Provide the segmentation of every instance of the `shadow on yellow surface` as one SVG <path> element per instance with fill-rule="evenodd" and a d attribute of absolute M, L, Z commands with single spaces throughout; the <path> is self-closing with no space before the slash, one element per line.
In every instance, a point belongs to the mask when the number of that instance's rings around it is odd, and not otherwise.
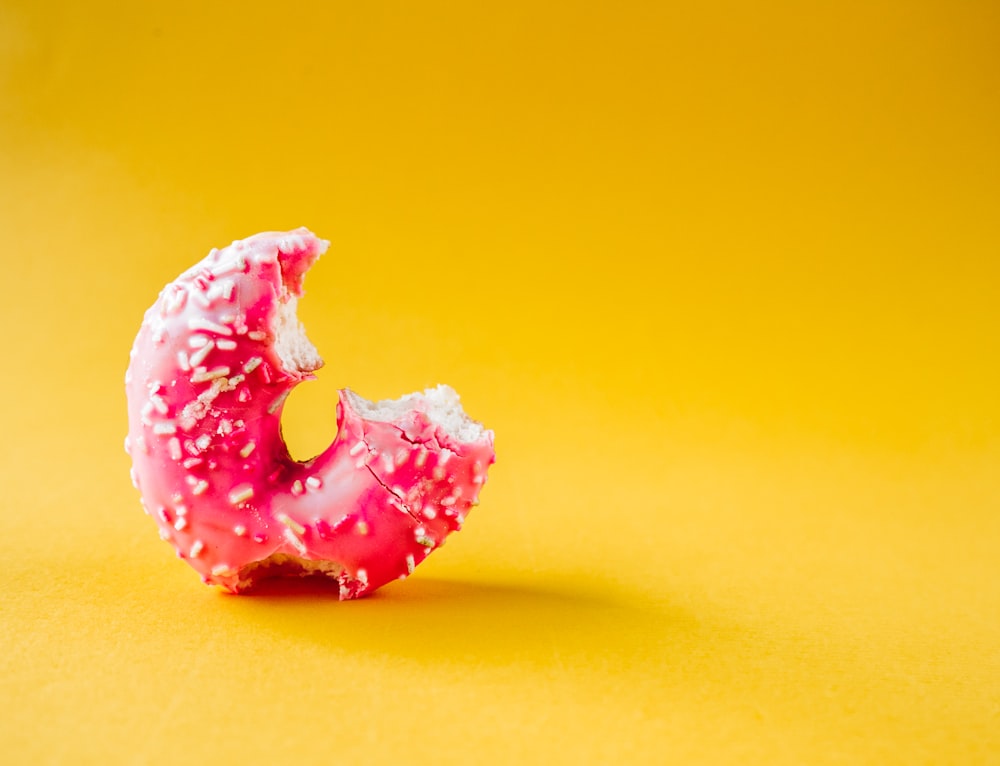
<path fill-rule="evenodd" d="M 422 661 L 447 658 L 482 665 L 521 662 L 544 665 L 598 659 L 607 652 L 629 655 L 635 647 L 623 644 L 641 643 L 652 649 L 651 642 L 674 645 L 691 644 L 700 628 L 694 615 L 673 606 L 640 609 L 595 580 L 552 588 L 551 577 L 545 586 L 416 577 L 406 582 L 390 584 L 365 600 L 338 602 L 336 585 L 314 579 L 269 581 L 247 596 L 219 596 L 224 603 L 220 612 L 238 616 L 240 624 L 249 619 L 258 629 L 305 640 L 339 652 L 379 654 Z"/>

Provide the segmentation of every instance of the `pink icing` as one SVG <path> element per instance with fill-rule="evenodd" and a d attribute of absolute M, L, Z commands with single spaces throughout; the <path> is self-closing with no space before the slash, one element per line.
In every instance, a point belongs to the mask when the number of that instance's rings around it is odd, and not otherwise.
<path fill-rule="evenodd" d="M 133 459 L 132 479 L 161 534 L 206 581 L 239 593 L 264 577 L 320 570 L 339 580 L 341 599 L 355 598 L 408 574 L 464 522 L 495 459 L 492 433 L 479 427 L 448 431 L 437 418 L 432 400 L 457 403 L 457 396 L 447 386 L 403 398 L 404 406 L 375 411 L 372 404 L 345 389 L 339 393 L 337 438 L 320 456 L 302 463 L 292 459 L 280 434 L 280 415 L 288 393 L 322 363 L 317 359 L 284 364 L 275 346 L 281 304 L 302 294 L 303 275 L 328 246 L 304 228 L 290 232 L 260 234 L 212 253 L 165 288 L 146 314 L 133 348 L 126 378 L 129 420 L 126 450 Z"/>

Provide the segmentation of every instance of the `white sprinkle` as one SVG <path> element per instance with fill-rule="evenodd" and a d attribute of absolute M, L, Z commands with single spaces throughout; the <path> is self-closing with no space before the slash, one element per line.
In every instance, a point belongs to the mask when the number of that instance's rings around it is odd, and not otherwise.
<path fill-rule="evenodd" d="M 190 356 L 189 363 L 192 367 L 196 367 L 202 364 L 205 360 L 210 352 L 214 349 L 215 345 L 213 342 L 209 341 L 208 343 L 202 346 Z"/>
<path fill-rule="evenodd" d="M 222 284 L 220 293 L 226 301 L 231 301 L 234 295 L 235 283 L 231 279 Z"/>
<path fill-rule="evenodd" d="M 151 394 L 149 399 L 156 411 L 163 415 L 167 415 L 169 411 L 167 404 L 163 398 L 156 394 Z"/>
<path fill-rule="evenodd" d="M 301 495 L 305 492 L 301 481 L 296 479 L 291 486 L 291 491 L 293 495 Z"/>
<path fill-rule="evenodd" d="M 241 524 L 237 524 L 233 529 L 234 535 L 241 537 L 245 536 L 247 533 L 247 528 Z"/>
<path fill-rule="evenodd" d="M 126 434 L 124 441 L 124 450 L 126 454 L 131 455 L 131 442 L 130 437 Z"/>
<path fill-rule="evenodd" d="M 358 459 L 355 463 L 355 467 L 359 469 L 364 468 L 367 463 L 367 453 L 363 456 L 358 458 Z"/>
<path fill-rule="evenodd" d="M 262 331 L 250 331 L 248 334 L 248 338 L 255 341 L 264 341 L 267 337 L 267 333 Z"/>
<path fill-rule="evenodd" d="M 230 389 L 234 389 L 241 383 L 245 380 L 245 376 L 242 374 L 238 374 L 230 378 L 229 378 L 227 382 Z"/>
<path fill-rule="evenodd" d="M 176 437 L 172 437 L 168 443 L 168 449 L 171 459 L 175 461 L 180 461 L 182 457 L 181 445 L 179 439 Z"/>
<path fill-rule="evenodd" d="M 438 465 L 443 466 L 448 462 L 451 457 L 453 453 L 446 448 L 442 449 L 439 455 Z"/>
<path fill-rule="evenodd" d="M 219 421 L 218 428 L 217 430 L 219 434 L 225 436 L 231 434 L 233 429 L 232 421 L 224 418 Z"/>
<path fill-rule="evenodd" d="M 263 361 L 261 357 L 253 357 L 245 363 L 243 368 L 244 372 L 248 374 L 252 372 L 260 365 Z"/>
<path fill-rule="evenodd" d="M 210 337 L 202 335 L 191 335 L 188 340 L 188 345 L 192 348 L 201 348 L 213 342 Z"/>
<path fill-rule="evenodd" d="M 182 464 L 184 468 L 190 470 L 190 469 L 202 464 L 204 462 L 202 458 L 196 457 L 191 457 L 184 460 Z M 194 445 L 189 442 L 185 444 L 185 447 Z"/>
<path fill-rule="evenodd" d="M 306 528 L 284 513 L 278 513 L 276 519 L 298 535 L 304 534 Z"/>
<path fill-rule="evenodd" d="M 256 446 L 255 442 L 249 441 L 240 451 L 239 453 L 241 457 L 246 458 L 255 450 Z"/>
<path fill-rule="evenodd" d="M 173 423 L 165 422 L 161 422 L 153 425 L 153 433 L 157 435 L 168 435 L 176 433 L 176 427 Z"/>
<path fill-rule="evenodd" d="M 193 558 L 197 558 L 200 554 L 204 548 L 204 543 L 199 540 L 195 540 L 190 549 L 189 556 Z"/>
<path fill-rule="evenodd" d="M 242 271 L 243 267 L 239 264 L 239 259 L 237 259 L 228 263 L 225 263 L 215 270 L 216 277 L 222 277 L 238 271 Z"/>
<path fill-rule="evenodd" d="M 191 370 L 190 362 L 188 356 L 186 352 L 182 350 L 177 352 L 177 363 L 181 370 L 186 372 Z"/>
<path fill-rule="evenodd" d="M 181 413 L 181 429 L 188 430 L 193 428 L 195 424 L 209 413 L 212 402 L 223 392 L 229 390 L 228 379 L 224 378 L 215 378 L 208 389 L 201 392 L 194 401 L 189 402 Z"/>
<path fill-rule="evenodd" d="M 432 477 L 437 481 L 442 481 L 445 477 L 445 470 L 439 463 L 434 469 L 432 473 Z"/>
<path fill-rule="evenodd" d="M 433 520 L 437 516 L 436 512 L 434 508 L 429 505 L 423 512 L 423 516 L 429 520 Z"/>
<path fill-rule="evenodd" d="M 321 479 L 315 476 L 309 476 L 305 482 L 306 486 L 312 489 L 318 489 L 322 487 L 322 483 Z"/>
<path fill-rule="evenodd" d="M 295 535 L 291 529 L 285 529 L 283 535 L 286 540 L 302 555 L 306 555 L 307 551 L 306 547 L 302 541 Z"/>
<path fill-rule="evenodd" d="M 455 504 L 456 498 L 450 496 L 441 500 L 441 506 L 451 506 Z"/>
<path fill-rule="evenodd" d="M 237 505 L 252 498 L 254 493 L 253 485 L 245 484 L 237 487 L 230 491 L 229 496 L 229 500 L 232 505 Z"/>
<path fill-rule="evenodd" d="M 136 437 L 136 444 L 143 455 L 148 455 L 150 451 L 148 444 L 144 436 L 140 435 Z"/>
<path fill-rule="evenodd" d="M 356 573 L 356 579 L 361 582 L 362 586 L 367 587 L 368 583 L 368 578 L 366 570 L 362 568 L 359 568 Z"/>
<path fill-rule="evenodd" d="M 268 408 L 268 414 L 274 414 L 277 410 L 281 408 L 290 392 L 286 391 L 282 392 Z"/>
<path fill-rule="evenodd" d="M 407 461 L 409 454 L 409 450 L 405 448 L 401 448 L 401 449 L 397 451 L 395 459 L 395 465 L 398 467 L 403 465 Z"/>
<path fill-rule="evenodd" d="M 167 314 L 174 314 L 179 312 L 183 307 L 187 298 L 187 291 L 178 287 L 167 299 L 165 308 Z"/>
<path fill-rule="evenodd" d="M 386 474 L 390 474 L 394 472 L 395 468 L 392 456 L 387 453 L 382 453 L 381 458 L 383 465 L 383 469 Z"/>
<path fill-rule="evenodd" d="M 211 572 L 212 576 L 230 576 L 237 573 L 227 564 L 218 564 L 212 567 Z"/>
<path fill-rule="evenodd" d="M 209 447 L 211 443 L 211 436 L 207 434 L 203 434 L 195 440 L 195 444 L 198 449 L 204 451 Z"/>
<path fill-rule="evenodd" d="M 154 410 L 154 406 L 151 402 L 147 401 L 144 405 L 141 410 L 141 415 L 145 418 L 152 414 Z"/>
<path fill-rule="evenodd" d="M 180 531 L 184 530 L 187 527 L 188 523 L 185 518 L 182 517 L 177 519 L 173 526 L 174 526 L 175 530 Z"/>
<path fill-rule="evenodd" d="M 408 573 L 412 574 L 415 568 L 415 562 L 414 558 L 412 554 L 406 554 L 406 565 Z"/>
<path fill-rule="evenodd" d="M 221 350 L 229 351 L 234 350 L 238 347 L 236 341 L 225 339 L 219 339 L 216 343 L 216 347 Z"/>
<path fill-rule="evenodd" d="M 197 496 L 202 494 L 208 489 L 209 485 L 206 480 L 199 480 L 192 489 L 192 494 Z"/>
<path fill-rule="evenodd" d="M 132 485 L 135 489 L 139 490 L 139 484 L 137 475 L 134 466 L 130 468 L 129 473 Z"/>
<path fill-rule="evenodd" d="M 349 455 L 352 457 L 355 457 L 362 451 L 366 448 L 366 444 L 362 440 L 353 445 L 349 451 Z"/>
<path fill-rule="evenodd" d="M 222 297 L 223 284 L 219 282 L 213 282 L 211 287 L 208 288 L 208 292 L 206 296 L 211 304 L 212 303 Z"/>
<path fill-rule="evenodd" d="M 231 369 L 227 366 L 220 366 L 210 370 L 200 367 L 190 376 L 191 383 L 201 383 L 210 381 L 219 378 L 228 376 Z"/>
<path fill-rule="evenodd" d="M 169 540 L 170 536 L 169 532 L 166 529 L 160 528 L 158 532 L 160 539 L 165 541 Z"/>
<path fill-rule="evenodd" d="M 212 332 L 226 336 L 231 336 L 233 332 L 231 328 L 225 326 L 212 321 L 204 317 L 198 316 L 188 319 L 188 326 L 191 331 L 202 330 Z"/>

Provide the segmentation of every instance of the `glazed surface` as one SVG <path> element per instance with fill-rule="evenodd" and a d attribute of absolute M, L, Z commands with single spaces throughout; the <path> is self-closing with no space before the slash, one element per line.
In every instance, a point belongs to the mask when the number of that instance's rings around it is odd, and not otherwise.
<path fill-rule="evenodd" d="M 132 477 L 147 513 L 155 519 L 161 535 L 208 582 L 238 593 L 265 576 L 320 571 L 339 579 L 341 598 L 354 598 L 409 573 L 454 531 L 459 530 L 470 507 L 476 503 L 494 456 L 492 434 L 464 416 L 456 394 L 446 385 L 404 398 L 399 406 L 382 408 L 343 390 L 337 408 L 337 437 L 321 455 L 304 463 L 291 459 L 280 433 L 280 417 L 287 394 L 322 364 L 302 335 L 293 354 L 287 348 L 289 307 L 302 293 L 302 276 L 328 245 L 304 228 L 292 232 L 261 234 L 214 251 L 166 287 L 146 314 L 134 345 L 126 378 L 129 424 L 126 450 L 133 459 Z M 457 429 L 440 412 L 461 413 L 465 427 Z"/>

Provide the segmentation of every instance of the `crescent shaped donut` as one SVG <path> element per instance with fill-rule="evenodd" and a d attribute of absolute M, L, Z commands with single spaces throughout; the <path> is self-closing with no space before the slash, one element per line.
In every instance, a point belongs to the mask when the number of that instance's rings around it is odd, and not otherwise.
<path fill-rule="evenodd" d="M 329 244 L 303 228 L 285 233 L 263 233 L 215 251 L 164 288 L 146 315 L 135 341 L 125 379 L 129 421 L 125 449 L 132 459 L 132 481 L 141 494 L 143 508 L 157 523 L 162 538 L 209 583 L 238 594 L 267 577 L 321 574 L 337 579 L 341 600 L 359 597 L 408 574 L 462 524 L 487 478 L 488 467 L 494 462 L 493 433 L 465 415 L 456 392 L 444 385 L 392 401 L 371 402 L 346 389 L 339 391 L 336 438 L 322 454 L 302 463 L 291 458 L 280 431 L 280 417 L 287 394 L 323 364 L 295 315 L 304 275 Z"/>

